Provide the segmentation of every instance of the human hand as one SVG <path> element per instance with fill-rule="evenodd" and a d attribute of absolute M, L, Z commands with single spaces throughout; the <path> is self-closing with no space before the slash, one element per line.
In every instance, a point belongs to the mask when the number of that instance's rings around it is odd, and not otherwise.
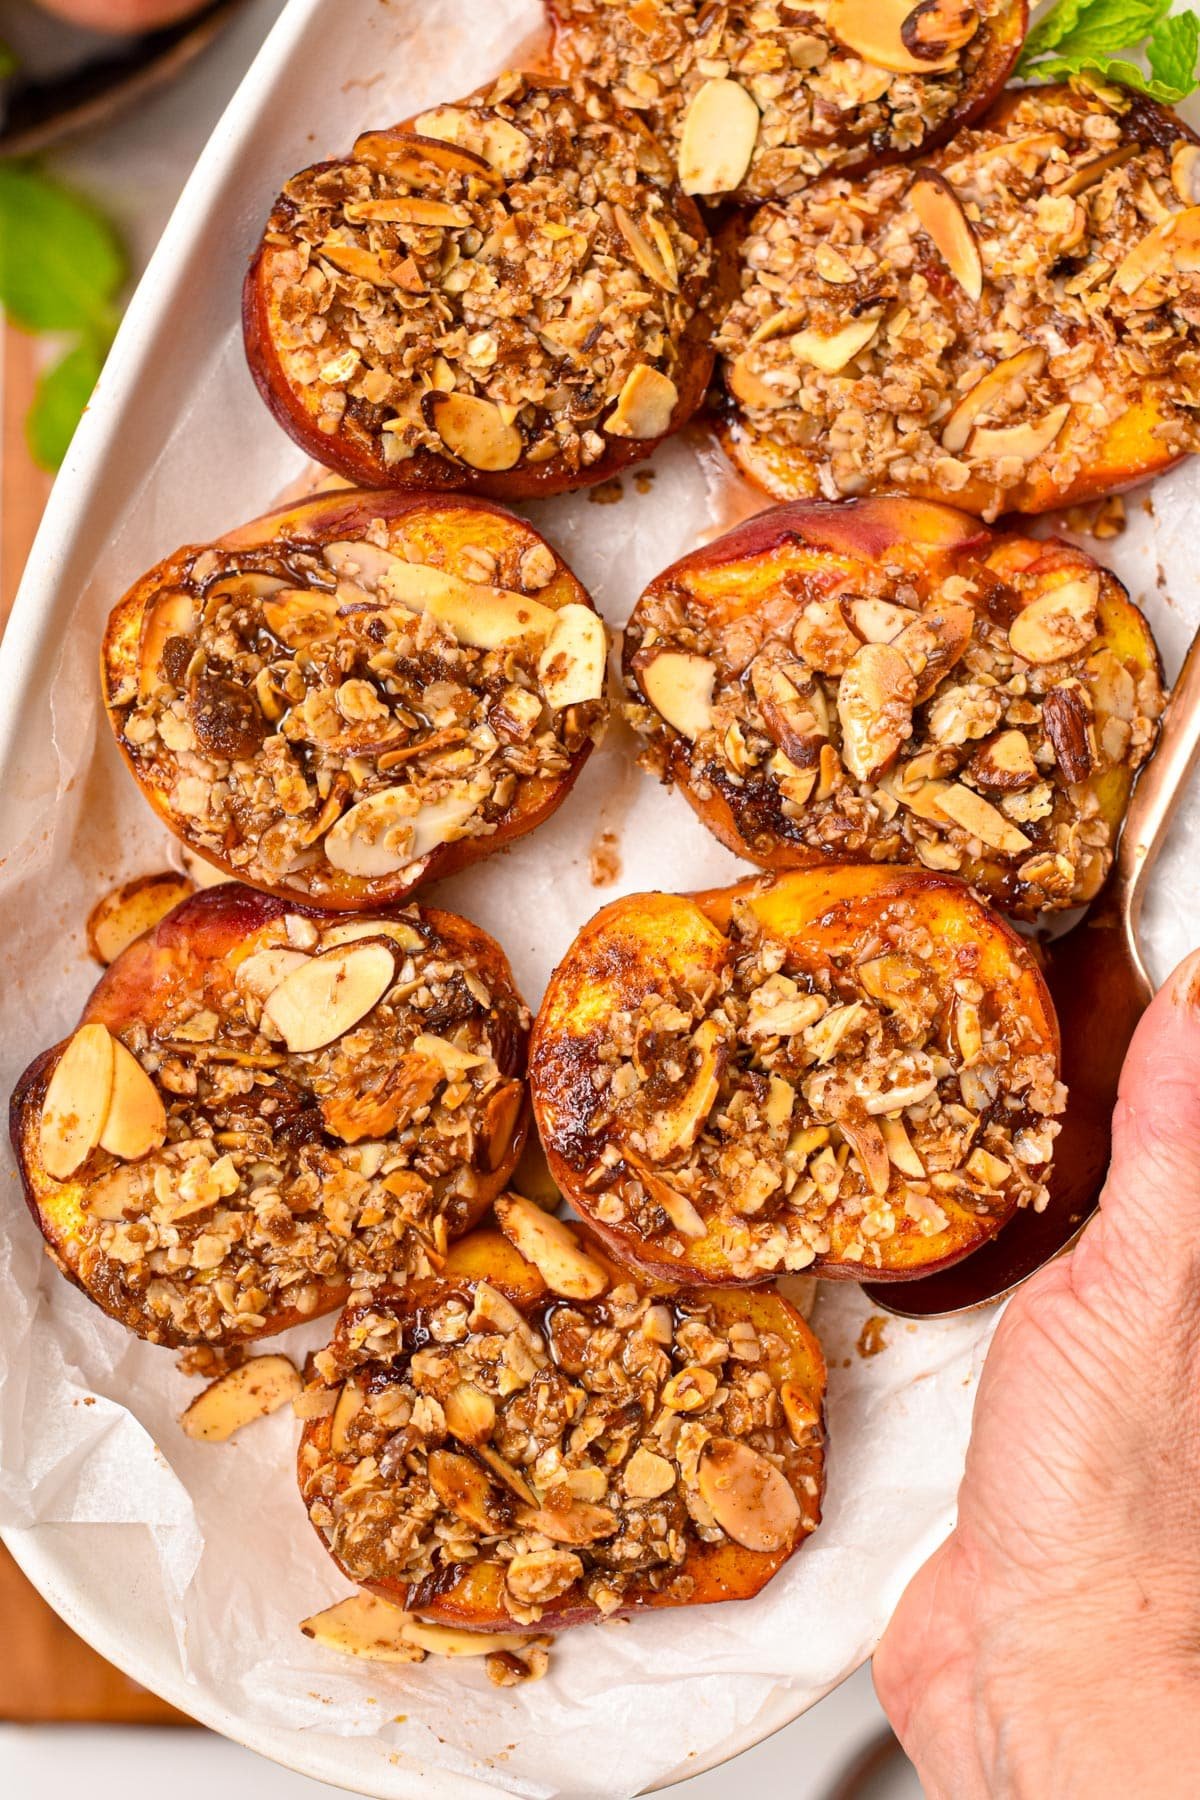
<path fill-rule="evenodd" d="M 42 9 L 75 24 L 115 35 L 133 35 L 176 23 L 190 14 L 200 11 L 206 0 L 36 0 Z"/>
<path fill-rule="evenodd" d="M 1200 951 L 1187 959 L 1159 992 L 1137 1029 L 1123 1071 L 1114 1122 L 1113 1158 L 1099 1210 L 1071 1255 L 1046 1267 L 1017 1293 L 998 1326 L 980 1384 L 956 1530 L 908 1586 L 875 1657 L 878 1695 L 932 1800 L 1025 1796 L 1054 1800 L 1134 1794 L 1144 1800 L 1196 1794 L 1200 1773 Z"/>

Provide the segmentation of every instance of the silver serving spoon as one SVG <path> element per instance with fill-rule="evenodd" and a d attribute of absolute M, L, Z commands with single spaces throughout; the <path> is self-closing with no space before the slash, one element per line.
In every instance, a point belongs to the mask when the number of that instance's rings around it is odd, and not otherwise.
<path fill-rule="evenodd" d="M 876 1306 L 896 1316 L 917 1319 L 949 1316 L 1004 1297 L 1074 1241 L 1096 1206 L 1109 1164 L 1111 1119 L 1122 1063 L 1135 1027 L 1154 992 L 1139 951 L 1137 933 L 1149 874 L 1200 748 L 1200 635 L 1196 633 L 1162 719 L 1157 748 L 1135 784 L 1113 866 L 1105 886 L 1078 924 L 1044 946 L 1044 968 L 1062 1027 L 1064 1077 L 1070 1096 L 1055 1154 L 1048 1206 L 1043 1213 L 1021 1212 L 987 1246 L 947 1270 L 910 1282 L 865 1284 L 865 1291 Z"/>

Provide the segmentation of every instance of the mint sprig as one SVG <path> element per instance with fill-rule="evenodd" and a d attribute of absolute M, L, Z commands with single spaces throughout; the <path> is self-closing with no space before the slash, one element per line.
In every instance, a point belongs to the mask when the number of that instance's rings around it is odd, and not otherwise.
<path fill-rule="evenodd" d="M 1029 32 L 1015 73 L 1028 80 L 1051 81 L 1091 72 L 1170 105 L 1182 100 L 1197 87 L 1197 64 L 1200 59 L 1200 18 L 1192 11 L 1171 12 L 1171 0 L 1059 0 L 1059 4 Z M 1144 50 L 1150 74 L 1120 53 Z"/>
<path fill-rule="evenodd" d="M 15 324 L 32 333 L 67 333 L 72 341 L 61 359 L 41 376 L 26 428 L 31 452 L 41 466 L 54 470 L 61 462 L 114 335 L 119 316 L 117 296 L 127 270 L 125 252 L 111 224 L 89 201 L 57 182 L 33 164 L 0 162 L 0 305 Z"/>

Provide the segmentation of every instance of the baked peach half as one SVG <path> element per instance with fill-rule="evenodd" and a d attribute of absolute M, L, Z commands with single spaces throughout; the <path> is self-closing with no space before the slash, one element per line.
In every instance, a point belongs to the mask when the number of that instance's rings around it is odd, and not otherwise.
<path fill-rule="evenodd" d="M 1135 772 L 1151 749 L 1164 700 L 1157 650 L 1146 621 L 1118 580 L 1082 551 L 1059 542 L 993 532 L 969 515 L 927 502 L 882 497 L 839 503 L 804 501 L 771 509 L 669 567 L 640 597 L 624 635 L 625 674 L 650 768 L 679 786 L 702 819 L 730 849 L 767 869 L 806 866 L 841 858 L 910 863 L 959 874 L 1013 916 L 1031 916 L 1091 900 L 1107 874 Z"/>
<path fill-rule="evenodd" d="M 682 1284 L 758 1283 L 794 1270 L 876 1281 L 915 1278 L 954 1263 L 993 1237 L 1022 1205 L 1040 1210 L 1062 1105 L 1057 1025 L 1047 988 L 1028 947 L 957 879 L 920 871 L 836 864 L 688 896 L 652 893 L 618 899 L 585 925 L 553 975 L 534 1028 L 529 1065 L 535 1117 L 552 1173 L 565 1196 L 620 1259 Z"/>
<path fill-rule="evenodd" d="M 763 201 L 791 195 L 828 170 L 914 157 L 944 140 L 983 111 L 1003 86 L 1025 36 L 1028 8 L 1024 0 L 836 0 L 810 7 L 783 0 L 750 0 L 715 7 L 704 0 L 548 0 L 555 27 L 554 60 L 561 67 L 587 74 L 640 114 L 673 151 L 683 191 L 712 200 Z"/>
<path fill-rule="evenodd" d="M 830 179 L 757 213 L 739 239 L 740 296 L 726 314 L 718 339 L 731 409 L 725 442 L 741 470 L 779 499 L 893 491 L 952 503 L 987 518 L 1010 512 L 1036 513 L 1109 494 L 1160 472 L 1200 444 L 1200 139 L 1172 112 L 1123 88 L 1077 85 L 1010 90 L 977 127 L 960 133 L 915 170 L 895 166 L 858 179 Z"/>
<path fill-rule="evenodd" d="M 276 419 L 311 456 L 364 485 L 470 489 L 509 499 L 561 492 L 609 477 L 681 426 L 703 401 L 713 364 L 707 296 L 713 264 L 707 233 L 694 202 L 678 191 L 670 159 L 642 122 L 586 82 L 553 84 L 510 73 L 462 102 L 436 106 L 402 125 L 361 135 L 348 157 L 301 171 L 282 190 L 245 282 L 244 329 L 251 372 Z"/>
<path fill-rule="evenodd" d="M 318 1354 L 303 1410 L 326 1409 L 305 1424 L 299 1455 L 300 1487 L 313 1524 L 343 1571 L 362 1586 L 423 1619 L 468 1630 L 559 1629 L 615 1615 L 752 1597 L 817 1528 L 823 1487 L 825 1366 L 818 1343 L 796 1310 L 775 1291 L 682 1291 L 633 1275 L 527 1200 L 503 1201 L 502 1216 L 522 1249 L 494 1230 L 478 1230 L 452 1246 L 440 1276 L 348 1307 L 327 1350 Z"/>
<path fill-rule="evenodd" d="M 451 1240 L 477 1222 L 514 1169 L 528 1125 L 524 1077 L 528 1017 L 501 949 L 484 931 L 451 913 L 414 907 L 338 921 L 233 883 L 193 895 L 117 957 L 93 992 L 77 1029 L 30 1064 L 11 1099 L 11 1135 L 29 1206 L 58 1267 L 110 1316 L 156 1343 L 231 1345 L 268 1335 L 343 1304 L 350 1292 L 433 1272 Z"/>
<path fill-rule="evenodd" d="M 211 544 L 181 548 L 136 583 L 110 617 L 102 654 L 102 677 L 109 718 L 126 761 L 155 810 L 192 850 L 248 884 L 344 911 L 393 903 L 424 882 L 450 874 L 533 829 L 562 803 L 605 723 L 607 637 L 587 594 L 551 546 L 525 522 L 479 498 L 340 491 L 280 510 Z"/>

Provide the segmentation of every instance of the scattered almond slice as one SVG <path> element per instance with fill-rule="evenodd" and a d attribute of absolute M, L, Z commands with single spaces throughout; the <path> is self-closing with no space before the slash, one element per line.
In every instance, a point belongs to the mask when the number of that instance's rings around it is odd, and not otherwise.
<path fill-rule="evenodd" d="M 238 963 L 234 975 L 234 985 L 240 994 L 247 994 L 260 1002 L 265 1002 L 286 976 L 310 960 L 306 953 L 284 946 L 277 945 L 253 952 Z"/>
<path fill-rule="evenodd" d="M 372 1661 L 410 1664 L 422 1660 L 424 1651 L 403 1634 L 409 1615 L 371 1595 L 360 1592 L 300 1622 L 301 1632 L 324 1648 Z"/>
<path fill-rule="evenodd" d="M 89 950 L 99 963 L 108 966 L 132 943 L 155 925 L 194 891 L 194 883 L 186 876 L 173 870 L 124 882 L 101 899 L 88 916 L 86 931 Z"/>
<path fill-rule="evenodd" d="M 502 472 L 515 466 L 522 454 L 523 440 L 517 424 L 505 420 L 499 408 L 490 400 L 465 393 L 431 391 L 422 398 L 422 409 L 427 421 L 453 457 L 482 472 Z"/>
<path fill-rule="evenodd" d="M 530 1641 L 529 1635 L 513 1632 L 503 1633 L 463 1630 L 441 1625 L 427 1623 L 409 1615 L 402 1629 L 405 1640 L 427 1653 L 450 1658 L 483 1656 L 506 1652 L 515 1652 L 528 1648 Z"/>
<path fill-rule="evenodd" d="M 1041 776 L 1024 731 L 1014 728 L 1002 732 L 984 742 L 968 764 L 968 773 L 976 784 L 1001 792 L 1018 792 L 1033 786 Z"/>
<path fill-rule="evenodd" d="M 426 948 L 426 941 L 420 932 L 414 927 L 395 920 L 379 919 L 367 919 L 338 924 L 324 928 L 321 939 L 321 948 L 327 949 L 348 943 L 379 936 L 388 938 L 408 951 L 419 952 Z"/>
<path fill-rule="evenodd" d="M 575 1234 L 565 1222 L 546 1212 L 521 1196 L 510 1193 L 499 1197 L 493 1205 L 500 1228 L 522 1256 L 534 1266 L 552 1292 L 574 1299 L 595 1299 L 609 1287 L 609 1277 L 604 1267 L 582 1248 Z"/>
<path fill-rule="evenodd" d="M 527 639 L 544 639 L 556 621 L 556 610 L 532 598 L 510 590 L 470 582 L 429 565 L 392 559 L 378 584 L 389 598 L 416 612 L 425 612 L 450 628 L 459 643 L 486 650 Z"/>
<path fill-rule="evenodd" d="M 996 808 L 973 790 L 960 783 L 947 783 L 937 798 L 937 805 L 942 814 L 988 847 L 1006 855 L 1019 854 L 1031 848 L 1031 841 Z"/>
<path fill-rule="evenodd" d="M 254 1357 L 218 1377 L 186 1408 L 180 1419 L 181 1428 L 189 1438 L 205 1442 L 222 1442 L 247 1425 L 292 1403 L 303 1390 L 301 1374 L 285 1355 L 271 1354 Z"/>
<path fill-rule="evenodd" d="M 1008 1163 L 979 1146 L 972 1151 L 965 1164 L 967 1172 L 983 1182 L 987 1187 L 1001 1189 L 1012 1173 Z"/>
<path fill-rule="evenodd" d="M 690 1239 L 699 1239 L 707 1236 L 707 1227 L 703 1218 L 688 1197 L 673 1187 L 654 1171 L 626 1151 L 625 1157 L 652 1200 L 662 1209 L 677 1232 Z"/>
<path fill-rule="evenodd" d="M 381 258 L 362 246 L 327 239 L 314 247 L 314 252 L 341 272 L 381 289 L 388 289 L 398 285 L 396 265 L 389 267 L 382 262 Z"/>
<path fill-rule="evenodd" d="M 457 1384 L 444 1399 L 443 1405 L 447 1426 L 451 1433 L 463 1443 L 476 1444 L 486 1441 L 494 1428 L 496 1417 L 495 1404 L 489 1395 L 472 1383 L 464 1381 Z"/>
<path fill-rule="evenodd" d="M 446 175 L 464 176 L 484 190 L 501 186 L 499 175 L 482 156 L 465 144 L 459 144 L 441 132 L 431 129 L 418 135 L 385 131 L 369 132 L 357 138 L 353 148 L 354 160 L 385 171 L 399 184 L 436 189 L 444 187 Z"/>
<path fill-rule="evenodd" d="M 416 131 L 422 136 L 461 146 L 478 156 L 500 175 L 510 180 L 518 178 L 528 168 L 533 148 L 529 137 L 516 126 L 505 120 L 481 112 L 449 106 L 440 106 L 420 114 L 414 122 Z"/>
<path fill-rule="evenodd" d="M 1027 662 L 1041 666 L 1075 655 L 1087 647 L 1097 632 L 1098 577 L 1092 576 L 1063 583 L 1038 596 L 1017 615 L 1009 630 L 1009 641 L 1014 653 Z"/>
<path fill-rule="evenodd" d="M 841 1127 L 843 1134 L 849 1143 L 871 1193 L 878 1197 L 887 1195 L 891 1179 L 891 1166 L 881 1130 L 872 1119 L 856 1123 L 844 1123 Z"/>
<path fill-rule="evenodd" d="M 603 429 L 611 435 L 643 440 L 661 437 L 669 431 L 673 414 L 679 398 L 677 386 L 669 377 L 646 364 L 638 363 L 626 378 L 614 409 L 604 422 Z"/>
<path fill-rule="evenodd" d="M 1195 269 L 1200 251 L 1200 204 L 1170 215 L 1153 228 L 1129 251 L 1112 276 L 1112 285 L 1129 298 L 1153 275 Z"/>
<path fill-rule="evenodd" d="M 368 796 L 345 812 L 328 833 L 323 844 L 329 862 L 343 872 L 366 880 L 382 877 L 419 862 L 443 844 L 456 840 L 477 811 L 480 796 L 473 785 L 422 807 L 411 792 L 404 788 L 385 789 Z M 484 779 L 490 788 L 491 777 L 485 773 Z"/>
<path fill-rule="evenodd" d="M 1043 725 L 1065 780 L 1072 784 L 1086 781 L 1094 766 L 1091 704 L 1085 688 L 1076 678 L 1056 684 L 1045 693 L 1042 704 Z"/>
<path fill-rule="evenodd" d="M 950 183 L 935 170 L 918 171 L 909 189 L 908 200 L 919 221 L 959 285 L 972 301 L 978 302 L 982 294 L 983 272 L 978 243 L 957 194 Z"/>
<path fill-rule="evenodd" d="M 622 1482 L 627 1497 L 635 1501 L 659 1498 L 674 1486 L 676 1481 L 676 1469 L 669 1459 L 650 1450 L 644 1445 L 639 1445 L 624 1467 Z"/>
<path fill-rule="evenodd" d="M 366 1396 L 363 1390 L 352 1382 L 346 1382 L 341 1388 L 331 1417 L 330 1440 L 330 1450 L 334 1456 L 341 1456 L 348 1451 L 348 1432 L 351 1424 L 366 1404 Z"/>
<path fill-rule="evenodd" d="M 486 1055 L 463 1049 L 437 1034 L 421 1033 L 415 1039 L 412 1048 L 416 1055 L 437 1063 L 448 1078 L 456 1078 L 466 1071 L 481 1066 L 489 1060 Z"/>
<path fill-rule="evenodd" d="M 958 56 L 944 53 L 939 56 L 936 48 L 923 42 L 924 34 L 910 30 L 908 43 L 903 34 L 907 21 L 922 11 L 909 0 L 830 0 L 824 17 L 827 28 L 842 45 L 878 68 L 900 74 L 925 74 L 955 69 Z M 922 54 L 913 54 L 914 43 Z"/>
<path fill-rule="evenodd" d="M 666 1410 L 685 1413 L 702 1410 L 712 1399 L 718 1387 L 718 1378 L 712 1370 L 698 1365 L 688 1365 L 671 1376 L 664 1385 L 660 1397 L 662 1405 Z"/>
<path fill-rule="evenodd" d="M 820 1426 L 820 1411 L 810 1398 L 795 1382 L 785 1380 L 780 1389 L 780 1399 L 790 1434 L 798 1445 L 803 1446 L 807 1444 L 814 1429 Z M 810 1286 L 816 1286 L 811 1278 L 798 1277 L 793 1279 L 808 1281 Z"/>
<path fill-rule="evenodd" d="M 685 737 L 694 740 L 711 726 L 713 692 L 717 674 L 715 662 L 691 653 L 667 651 L 656 656 L 641 668 L 638 679 L 646 696 L 668 725 Z"/>
<path fill-rule="evenodd" d="M 139 697 L 144 700 L 152 697 L 158 689 L 161 679 L 159 672 L 163 653 L 168 640 L 175 637 L 190 638 L 195 631 L 197 622 L 195 603 L 192 594 L 182 589 L 167 589 L 159 592 L 147 607 L 142 621 L 138 653 L 138 679 Z"/>
<path fill-rule="evenodd" d="M 757 373 L 753 367 L 754 353 L 752 349 L 746 349 L 728 366 L 725 377 L 729 389 L 744 407 L 753 410 L 768 410 L 782 405 L 786 397 L 782 388 L 773 386 Z"/>
<path fill-rule="evenodd" d="M 506 1486 L 528 1505 L 538 1507 L 542 1502 L 526 1478 L 489 1444 L 476 1444 L 475 1453 L 499 1478 Z"/>
<path fill-rule="evenodd" d="M 1120 146 L 1081 165 L 1054 189 L 1055 196 L 1074 197 L 1086 191 L 1100 181 L 1104 175 L 1140 154 L 1141 145 L 1134 143 Z"/>
<path fill-rule="evenodd" d="M 435 228 L 461 228 L 471 225 L 472 215 L 466 207 L 447 202 L 416 197 L 396 196 L 348 203 L 344 209 L 345 216 L 350 222 L 371 221 L 412 225 Z"/>
<path fill-rule="evenodd" d="M 790 341 L 791 350 L 799 361 L 808 363 L 827 374 L 838 374 L 859 354 L 870 345 L 877 334 L 882 314 L 868 314 L 830 335 L 809 329 L 796 333 Z"/>
<path fill-rule="evenodd" d="M 919 616 L 913 609 L 874 597 L 854 597 L 841 600 L 841 610 L 847 624 L 860 641 L 870 643 L 888 643 L 895 639 L 903 629 Z"/>
<path fill-rule="evenodd" d="M 281 1033 L 288 1048 L 294 1054 L 312 1053 L 334 1042 L 372 1011 L 395 980 L 395 952 L 385 942 L 375 940 L 331 950 L 310 959 L 287 975 L 266 1001 L 264 1011 Z"/>
<path fill-rule="evenodd" d="M 849 773 L 860 781 L 873 781 L 888 768 L 912 732 L 912 709 L 918 688 L 910 665 L 893 645 L 866 643 L 853 656 L 838 684 L 837 708 L 842 731 L 841 757 Z"/>
<path fill-rule="evenodd" d="M 977 427 L 969 441 L 966 453 L 973 460 L 991 462 L 1004 457 L 1014 457 L 1027 464 L 1050 448 L 1061 433 L 1071 411 L 1071 402 L 1063 402 L 1051 408 L 1041 419 L 999 427 Z"/>
<path fill-rule="evenodd" d="M 68 1180 L 99 1145 L 109 1108 L 114 1082 L 114 1040 L 104 1024 L 88 1023 L 79 1028 L 67 1044 L 52 1073 L 43 1102 L 40 1125 L 40 1153 L 45 1170 L 54 1180 Z"/>
<path fill-rule="evenodd" d="M 678 292 L 678 280 L 667 266 L 658 248 L 652 245 L 644 232 L 623 206 L 618 204 L 613 206 L 613 216 L 619 230 L 635 260 L 644 273 L 658 286 L 671 293 Z"/>
<path fill-rule="evenodd" d="M 690 1148 L 701 1131 L 718 1096 L 721 1078 L 729 1058 L 728 1040 L 715 1020 L 708 1017 L 694 1032 L 690 1047 L 696 1058 L 696 1066 L 677 1097 L 659 1105 L 645 1132 L 648 1152 L 655 1162 L 663 1162 Z"/>
<path fill-rule="evenodd" d="M 974 610 L 964 602 L 943 602 L 934 610 L 919 615 L 892 640 L 892 647 L 908 662 L 916 681 L 915 703 L 919 705 L 929 698 L 944 678 L 963 656 L 971 642 L 975 623 Z"/>
<path fill-rule="evenodd" d="M 926 1169 L 910 1138 L 902 1119 L 885 1117 L 878 1121 L 879 1127 L 890 1162 L 902 1174 L 912 1179 L 923 1179 L 926 1174 Z"/>
<path fill-rule="evenodd" d="M 577 1547 L 601 1541 L 615 1535 L 619 1524 L 617 1514 L 610 1509 L 581 1501 L 574 1501 L 561 1507 L 544 1505 L 519 1514 L 517 1522 L 522 1529 L 541 1533 L 553 1542 Z"/>
<path fill-rule="evenodd" d="M 754 100 L 741 83 L 727 78 L 707 79 L 693 97 L 683 121 L 678 154 L 678 173 L 684 194 L 707 196 L 728 193 L 740 186 L 753 157 L 760 126 L 760 112 Z"/>
<path fill-rule="evenodd" d="M 1171 180 L 1176 193 L 1186 207 L 1190 208 L 1200 203 L 1200 146 L 1184 140 L 1175 146 L 1171 160 Z"/>
<path fill-rule="evenodd" d="M 136 1161 L 162 1145 L 165 1139 L 167 1124 L 165 1108 L 153 1081 L 127 1047 L 114 1037 L 112 1044 L 113 1065 L 111 1095 L 99 1142 L 101 1148 L 125 1161 Z"/>
<path fill-rule="evenodd" d="M 1014 392 L 1039 376 L 1045 367 L 1046 351 L 1041 345 L 1030 345 L 994 365 L 957 403 L 943 425 L 941 439 L 944 448 L 955 455 L 965 448 L 975 427 L 977 418 L 1005 400 Z"/>
<path fill-rule="evenodd" d="M 607 636 L 602 619 L 589 607 L 577 602 L 569 602 L 557 611 L 538 664 L 538 677 L 546 703 L 555 711 L 600 700 L 604 693 L 608 648 Z"/>
<path fill-rule="evenodd" d="M 782 1549 L 791 1543 L 801 1522 L 800 1505 L 788 1481 L 772 1462 L 747 1445 L 728 1438 L 710 1438 L 699 1456 L 698 1481 L 700 1493 L 719 1526 L 736 1543 L 753 1552 L 768 1553 Z"/>
<path fill-rule="evenodd" d="M 475 1461 L 452 1450 L 438 1449 L 429 1454 L 427 1468 L 431 1488 L 443 1505 L 468 1523 L 485 1532 L 494 1530 L 498 1521 L 497 1493 L 488 1477 Z"/>

